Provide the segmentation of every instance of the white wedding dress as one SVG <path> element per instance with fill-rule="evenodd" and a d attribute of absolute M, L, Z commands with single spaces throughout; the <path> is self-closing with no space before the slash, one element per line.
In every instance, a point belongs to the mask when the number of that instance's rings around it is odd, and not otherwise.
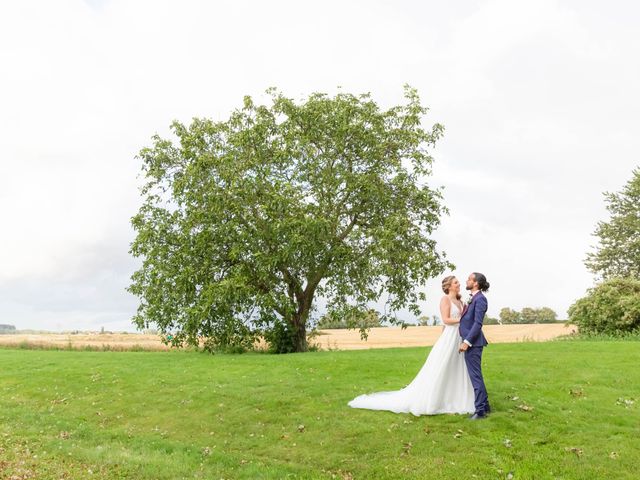
<path fill-rule="evenodd" d="M 443 332 L 434 345 L 422 368 L 412 382 L 401 390 L 361 395 L 347 404 L 354 408 L 377 410 L 386 410 L 398 413 L 411 413 L 417 416 L 450 413 L 474 413 L 474 392 L 464 359 L 464 353 L 459 353 L 459 346 L 461 342 L 457 324 L 453 325 L 445 325 Z M 452 303 L 451 308 L 451 319 L 459 319 L 461 314 L 456 305 Z"/>

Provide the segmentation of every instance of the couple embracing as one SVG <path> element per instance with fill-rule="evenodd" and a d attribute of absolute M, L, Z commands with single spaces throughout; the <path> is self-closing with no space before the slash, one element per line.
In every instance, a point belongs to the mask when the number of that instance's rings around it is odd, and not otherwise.
<path fill-rule="evenodd" d="M 490 411 L 487 393 L 482 374 L 481 363 L 483 349 L 487 342 L 482 332 L 483 320 L 489 305 L 484 294 L 490 287 L 484 274 L 474 272 L 467 278 L 466 289 L 470 291 L 471 297 L 467 304 L 462 304 L 460 292 L 460 282 L 453 276 L 445 277 L 442 282 L 443 296 L 440 303 L 440 310 L 444 328 L 442 333 L 434 345 L 423 366 L 412 382 L 401 390 L 362 395 L 349 402 L 349 407 L 378 410 L 387 410 L 397 413 L 411 413 L 415 415 L 429 415 L 449 413 L 464 414 L 473 414 L 468 418 L 476 420 L 485 418 Z"/>

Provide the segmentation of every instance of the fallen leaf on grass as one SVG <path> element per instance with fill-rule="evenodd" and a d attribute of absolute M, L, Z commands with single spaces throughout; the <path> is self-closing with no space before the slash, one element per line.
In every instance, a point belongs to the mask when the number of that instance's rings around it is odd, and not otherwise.
<path fill-rule="evenodd" d="M 620 455 L 616 452 L 612 452 L 609 454 L 609 458 L 613 459 L 617 459 L 619 456 Z"/>
<path fill-rule="evenodd" d="M 582 397 L 584 394 L 584 392 L 582 388 L 577 388 L 575 389 L 571 389 L 569 390 L 569 394 L 574 397 Z"/>
<path fill-rule="evenodd" d="M 583 452 L 584 451 L 580 448 L 576 447 L 567 447 L 566 446 L 565 451 L 573 453 L 579 458 L 582 456 Z"/>
<path fill-rule="evenodd" d="M 403 451 L 401 455 L 406 455 L 410 454 L 412 446 L 413 446 L 411 442 L 407 442 L 403 444 Z"/>
<path fill-rule="evenodd" d="M 305 426 L 303 424 L 299 424 L 301 425 L 298 425 L 297 429 L 299 433 L 303 433 L 305 430 Z"/>
<path fill-rule="evenodd" d="M 341 470 L 336 471 L 338 472 L 328 472 L 331 473 L 331 478 L 334 479 L 339 478 L 342 480 L 353 480 L 353 476 L 350 472 L 346 472 Z"/>
<path fill-rule="evenodd" d="M 505 439 L 503 442 L 504 446 L 508 448 L 510 448 L 512 447 L 512 443 L 510 439 Z"/>
<path fill-rule="evenodd" d="M 518 405 L 517 408 L 523 411 L 531 411 L 535 408 L 534 407 L 524 404 L 520 404 L 522 405 Z"/>

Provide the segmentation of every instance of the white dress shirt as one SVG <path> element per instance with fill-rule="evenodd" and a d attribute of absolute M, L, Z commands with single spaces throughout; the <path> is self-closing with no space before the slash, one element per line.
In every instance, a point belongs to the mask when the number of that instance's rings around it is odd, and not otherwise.
<path fill-rule="evenodd" d="M 472 345 L 468 340 L 464 339 L 463 342 L 467 344 L 470 347 L 472 347 Z M 479 293 L 480 290 L 478 290 L 476 291 L 471 293 L 472 298 L 478 293 Z"/>

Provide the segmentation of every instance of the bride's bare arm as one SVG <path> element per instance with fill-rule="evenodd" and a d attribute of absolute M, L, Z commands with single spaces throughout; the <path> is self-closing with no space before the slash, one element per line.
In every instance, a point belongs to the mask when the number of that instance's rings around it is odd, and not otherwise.
<path fill-rule="evenodd" d="M 451 309 L 451 300 L 447 296 L 443 296 L 440 303 L 440 308 L 441 318 L 444 324 L 449 325 L 454 325 L 459 323 L 459 319 L 453 319 L 450 317 Z"/>

